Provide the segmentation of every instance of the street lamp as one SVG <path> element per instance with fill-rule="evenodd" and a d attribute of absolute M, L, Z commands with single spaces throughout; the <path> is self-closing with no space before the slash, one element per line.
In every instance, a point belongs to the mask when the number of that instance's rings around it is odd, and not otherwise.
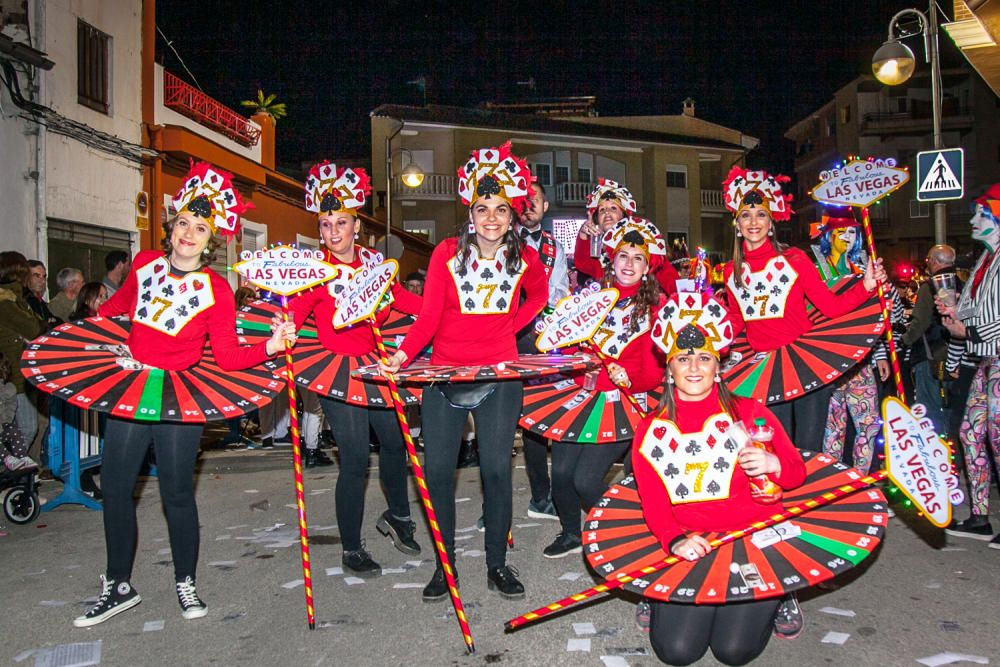
<path fill-rule="evenodd" d="M 389 240 L 391 235 L 392 219 L 392 192 L 393 178 L 392 159 L 394 155 L 405 153 L 410 156 L 410 162 L 401 173 L 401 181 L 409 188 L 418 188 L 422 183 L 425 176 L 424 171 L 413 161 L 411 152 L 401 147 L 393 150 L 391 146 L 392 139 L 400 133 L 405 125 L 405 121 L 400 120 L 398 129 L 386 138 L 385 143 L 386 195 L 386 227 L 385 244 L 386 256 L 388 256 Z"/>
<path fill-rule="evenodd" d="M 916 9 L 905 9 L 895 14 L 890 21 L 887 40 L 875 53 L 872 60 L 873 74 L 882 84 L 893 86 L 906 82 L 915 71 L 916 61 L 913 51 L 899 40 L 918 34 L 923 34 L 924 40 L 925 58 L 931 68 L 931 82 L 933 141 L 935 150 L 943 148 L 941 125 L 942 111 L 940 61 L 938 45 L 938 33 L 937 10 L 935 0 L 930 0 L 928 15 Z M 946 203 L 937 201 L 934 205 L 934 225 L 935 243 L 946 244 Z M 916 29 L 901 26 L 899 22 L 902 17 L 914 17 L 919 25 Z"/>

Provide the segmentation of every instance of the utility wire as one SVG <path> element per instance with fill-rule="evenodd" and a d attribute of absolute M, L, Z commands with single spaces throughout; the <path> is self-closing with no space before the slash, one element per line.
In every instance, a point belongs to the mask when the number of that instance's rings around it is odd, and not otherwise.
<path fill-rule="evenodd" d="M 190 77 L 198 89 L 202 92 L 204 92 L 203 88 L 201 87 L 196 78 L 184 62 L 179 53 L 173 45 L 172 41 L 168 39 L 160 27 L 157 24 L 157 31 L 163 39 L 166 45 L 176 56 L 181 66 Z"/>

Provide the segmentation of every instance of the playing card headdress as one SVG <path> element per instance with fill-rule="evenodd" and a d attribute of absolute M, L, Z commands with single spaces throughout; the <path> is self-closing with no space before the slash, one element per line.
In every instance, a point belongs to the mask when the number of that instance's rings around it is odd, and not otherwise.
<path fill-rule="evenodd" d="M 588 196 L 586 205 L 588 212 L 592 215 L 598 208 L 601 200 L 611 200 L 621 208 L 626 215 L 634 214 L 637 210 L 636 202 L 628 188 L 612 180 L 602 178 L 593 192 Z"/>
<path fill-rule="evenodd" d="M 364 169 L 360 168 L 339 167 L 328 160 L 315 165 L 310 169 L 305 185 L 305 206 L 307 210 L 318 215 L 343 212 L 356 217 L 359 209 L 363 208 L 371 191 L 370 177 Z"/>
<path fill-rule="evenodd" d="M 623 218 L 604 233 L 602 240 L 604 253 L 611 259 L 622 245 L 631 245 L 643 250 L 651 269 L 655 271 L 663 262 L 666 256 L 666 243 L 658 228 L 650 221 L 636 216 Z"/>
<path fill-rule="evenodd" d="M 822 216 L 820 222 L 815 222 L 810 224 L 810 238 L 814 239 L 829 231 L 837 229 L 852 227 L 859 228 L 862 226 L 853 216 L 849 215 L 837 215 L 833 216 L 825 215 Z"/>
<path fill-rule="evenodd" d="M 697 292 L 680 292 L 671 296 L 658 312 L 652 330 L 653 342 L 663 350 L 668 361 L 678 354 L 705 350 L 718 359 L 733 340 L 733 332 L 726 308 L 713 297 Z"/>
<path fill-rule="evenodd" d="M 466 163 L 457 170 L 459 182 L 458 192 L 464 205 L 470 206 L 481 197 L 495 195 L 507 201 L 517 213 L 521 213 L 527 204 L 530 193 L 529 187 L 532 180 L 527 163 L 522 159 L 511 155 L 511 145 L 509 141 L 497 148 L 491 147 L 473 151 Z"/>
<path fill-rule="evenodd" d="M 723 184 L 723 195 L 726 208 L 733 213 L 734 218 L 746 207 L 760 206 L 768 210 L 773 221 L 788 221 L 793 212 L 790 206 L 792 195 L 783 193 L 781 185 L 790 181 L 789 177 L 781 175 L 773 176 L 762 170 L 756 171 L 749 171 L 737 166 L 732 168 Z"/>
<path fill-rule="evenodd" d="M 204 162 L 193 163 L 180 189 L 173 198 L 172 205 L 178 213 L 186 212 L 197 216 L 207 221 L 212 230 L 213 234 L 217 233 L 231 238 L 239 232 L 241 214 L 254 206 L 251 202 L 244 202 L 240 194 L 231 183 L 232 175 Z"/>

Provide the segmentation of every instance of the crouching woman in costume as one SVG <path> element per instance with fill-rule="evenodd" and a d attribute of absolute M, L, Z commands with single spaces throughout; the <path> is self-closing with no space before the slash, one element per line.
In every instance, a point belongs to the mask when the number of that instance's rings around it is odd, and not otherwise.
<path fill-rule="evenodd" d="M 547 280 L 544 267 L 536 251 L 522 244 L 514 228 L 515 213 L 523 210 L 529 193 L 530 173 L 524 161 L 511 155 L 509 143 L 501 147 L 476 150 L 459 170 L 459 193 L 464 204 L 469 206 L 469 221 L 456 238 L 448 238 L 435 248 L 429 263 L 421 312 L 397 351 L 382 368 L 384 372 L 395 373 L 434 339 L 431 363 L 454 366 L 494 365 L 517 358 L 515 335 L 539 313 L 547 301 Z M 478 436 L 481 475 L 484 489 L 485 542 L 488 588 L 507 598 L 522 598 L 525 591 L 514 570 L 506 565 L 507 537 L 512 515 L 511 455 L 523 394 L 521 381 L 509 380 L 497 382 L 435 385 L 423 389 L 422 408 L 427 486 L 449 557 L 454 564 L 455 513 L 455 474 L 461 441 L 468 414 L 472 412 Z M 440 564 L 422 594 L 425 601 L 443 600 L 449 595 L 444 572 Z"/>
<path fill-rule="evenodd" d="M 666 552 L 693 562 L 711 552 L 710 543 L 697 532 L 734 530 L 772 515 L 774 506 L 758 503 L 751 494 L 751 478 L 764 475 L 785 490 L 801 485 L 806 476 L 803 461 L 776 418 L 766 407 L 751 399 L 734 397 L 720 380 L 720 353 L 732 340 L 732 328 L 721 305 L 714 298 L 695 293 L 681 293 L 670 299 L 659 313 L 652 336 L 667 356 L 666 390 L 659 408 L 638 427 L 633 443 L 634 472 L 645 522 Z M 650 642 L 660 660 L 671 665 L 687 665 L 700 659 L 710 647 L 717 660 L 730 665 L 744 664 L 759 656 L 768 643 L 779 599 L 715 605 L 652 603 Z M 761 420 L 773 429 L 773 453 L 750 446 L 740 448 L 719 446 L 729 426 L 741 420 L 747 426 Z"/>
<path fill-rule="evenodd" d="M 213 234 L 232 236 L 239 231 L 239 215 L 248 208 L 232 185 L 230 176 L 203 162 L 193 166 L 172 203 L 179 213 L 164 225 L 163 251 L 141 251 L 134 259 L 133 268 L 120 289 L 98 309 L 102 318 L 128 314 L 132 324 L 127 343 L 134 361 L 168 371 L 184 371 L 201 362 L 207 337 L 219 367 L 230 372 L 258 365 L 284 348 L 285 341 L 294 342 L 296 330 L 291 322 L 278 326 L 269 340 L 253 346 L 239 346 L 235 333 L 235 305 L 233 293 L 226 280 L 208 268 L 218 245 Z M 100 598 L 90 610 L 73 621 L 76 627 L 92 626 L 137 605 L 142 599 L 130 583 L 137 538 L 134 486 L 151 445 L 156 455 L 160 495 L 167 522 L 178 599 L 185 619 L 205 617 L 208 607 L 200 598 L 195 587 L 200 535 L 193 480 L 204 424 L 128 420 L 111 416 L 107 421 L 102 465 L 103 517 L 108 562 Z"/>

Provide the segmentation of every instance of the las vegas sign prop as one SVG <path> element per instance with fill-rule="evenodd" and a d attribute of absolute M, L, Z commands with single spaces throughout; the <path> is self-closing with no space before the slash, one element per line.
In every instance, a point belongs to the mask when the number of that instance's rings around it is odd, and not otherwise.
<path fill-rule="evenodd" d="M 818 202 L 831 205 L 866 208 L 904 185 L 909 179 L 909 172 L 904 168 L 898 167 L 895 158 L 873 158 L 866 160 L 854 158 L 839 167 L 822 171 L 819 175 L 820 183 L 814 187 L 810 194 Z"/>

